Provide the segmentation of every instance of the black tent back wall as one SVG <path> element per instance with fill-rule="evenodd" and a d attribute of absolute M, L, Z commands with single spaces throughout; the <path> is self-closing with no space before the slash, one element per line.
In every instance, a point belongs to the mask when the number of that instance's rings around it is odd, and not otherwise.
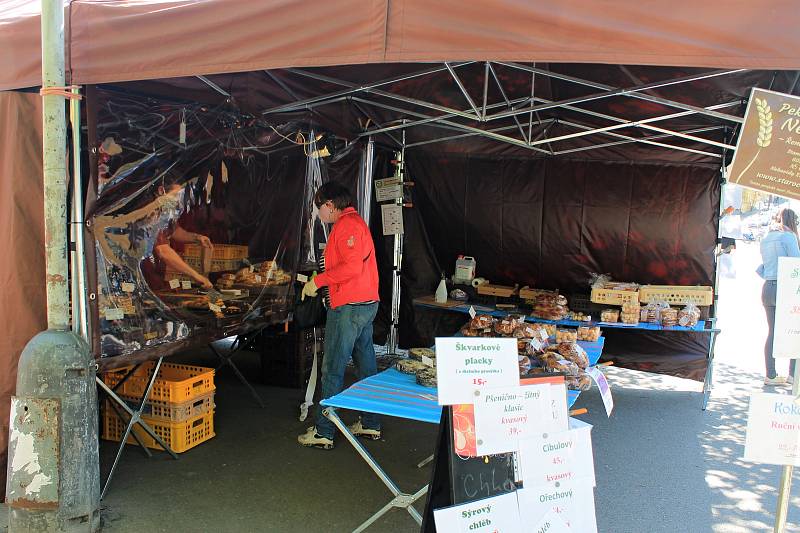
<path fill-rule="evenodd" d="M 593 272 L 611 274 L 614 279 L 650 284 L 712 285 L 714 277 L 714 253 L 719 200 L 719 169 L 709 167 L 635 164 L 597 161 L 494 159 L 446 154 L 435 156 L 411 153 L 407 158 L 410 172 L 417 184 L 415 200 L 440 265 L 452 275 L 457 254 L 476 256 L 479 275 L 499 283 L 517 283 L 572 292 L 588 292 L 588 279 Z"/>

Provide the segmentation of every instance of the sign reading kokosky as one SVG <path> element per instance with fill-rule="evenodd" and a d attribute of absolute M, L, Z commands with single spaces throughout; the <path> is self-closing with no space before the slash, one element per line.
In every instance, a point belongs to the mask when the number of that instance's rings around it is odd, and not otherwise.
<path fill-rule="evenodd" d="M 742 130 L 738 140 L 736 151 L 729 175 L 729 181 L 743 186 L 773 194 L 800 200 L 800 98 L 780 93 L 754 88 L 748 105 Z"/>

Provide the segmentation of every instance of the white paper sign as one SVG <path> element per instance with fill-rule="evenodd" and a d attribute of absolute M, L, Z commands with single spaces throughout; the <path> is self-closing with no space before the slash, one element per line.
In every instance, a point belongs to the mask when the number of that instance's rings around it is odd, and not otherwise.
<path fill-rule="evenodd" d="M 553 421 L 552 430 L 564 431 L 568 429 L 569 421 L 567 403 L 567 391 L 565 382 L 550 384 L 551 409 Z"/>
<path fill-rule="evenodd" d="M 434 518 L 437 533 L 522 533 L 518 503 L 516 493 L 512 492 L 501 495 L 451 507 L 434 510 Z"/>
<path fill-rule="evenodd" d="M 402 206 L 391 204 L 382 204 L 381 206 L 383 233 L 383 235 L 399 235 L 404 234 Z"/>
<path fill-rule="evenodd" d="M 394 177 L 376 180 L 375 179 L 374 186 L 377 201 L 382 202 L 403 197 L 403 187 L 400 178 Z"/>
<path fill-rule="evenodd" d="M 525 510 L 526 520 L 535 523 L 541 522 L 549 513 L 554 512 L 570 527 L 570 531 L 584 533 L 597 533 L 593 488 L 590 483 L 580 483 L 570 484 L 557 482 L 550 485 L 523 489 L 516 491 L 520 508 Z"/>
<path fill-rule="evenodd" d="M 800 466 L 800 405 L 796 404 L 793 396 L 770 393 L 751 394 L 747 423 L 744 459 L 753 462 L 771 464 Z"/>
<path fill-rule="evenodd" d="M 254 277 L 256 283 L 261 283 L 262 281 L 262 277 L 260 275 L 256 274 Z"/>
<path fill-rule="evenodd" d="M 519 447 L 519 439 L 541 432 L 543 427 L 552 427 L 554 423 L 550 409 L 550 384 L 539 384 L 502 388 L 494 388 L 477 391 L 474 403 L 476 450 L 478 455 L 489 455 L 517 451 Z"/>
<path fill-rule="evenodd" d="M 209 303 L 209 309 L 213 312 L 217 313 L 221 312 L 221 307 L 215 304 L 211 303 Z"/>
<path fill-rule="evenodd" d="M 173 279 L 169 281 L 169 285 L 171 289 L 176 289 L 180 287 L 180 280 L 176 279 Z"/>
<path fill-rule="evenodd" d="M 774 358 L 800 358 L 800 258 L 788 257 L 779 257 L 778 262 L 777 293 L 776 303 L 773 354 Z"/>
<path fill-rule="evenodd" d="M 559 514 L 554 510 L 550 510 L 542 519 L 531 531 L 538 533 L 575 533 L 575 530 L 571 529 Z"/>
<path fill-rule="evenodd" d="M 476 312 L 473 306 L 471 304 L 468 311 L 468 312 L 471 318 L 474 319 L 476 316 Z"/>
<path fill-rule="evenodd" d="M 613 398 L 610 389 L 610 387 L 604 375 L 598 367 L 594 366 L 586 370 L 586 372 L 595 382 L 601 394 L 601 397 L 603 401 L 607 415 L 609 418 L 613 408 Z"/>
<path fill-rule="evenodd" d="M 421 358 L 422 363 L 429 367 L 435 367 L 435 359 L 432 358 L 424 355 Z"/>
<path fill-rule="evenodd" d="M 120 308 L 105 308 L 104 313 L 106 320 L 120 320 L 124 319 L 124 310 Z"/>
<path fill-rule="evenodd" d="M 133 292 L 135 289 L 135 285 L 132 283 L 127 282 L 123 282 L 122 284 L 121 282 L 121 288 L 123 292 Z"/>
<path fill-rule="evenodd" d="M 191 286 L 191 281 L 186 280 L 182 280 L 181 283 L 181 288 L 184 289 L 191 289 L 192 285 Z"/>
<path fill-rule="evenodd" d="M 473 404 L 475 391 L 493 388 L 515 386 L 519 384 L 519 370 L 516 338 L 436 338 L 438 401 L 439 405 Z"/>
<path fill-rule="evenodd" d="M 520 451 L 519 456 L 522 481 L 527 488 L 550 484 L 557 481 L 572 484 L 578 482 L 595 486 L 595 476 L 591 438 L 591 425 L 584 424 L 566 431 L 545 433 L 541 432 L 532 438 L 527 438 L 519 441 Z M 574 419 L 570 419 L 571 425 Z"/>

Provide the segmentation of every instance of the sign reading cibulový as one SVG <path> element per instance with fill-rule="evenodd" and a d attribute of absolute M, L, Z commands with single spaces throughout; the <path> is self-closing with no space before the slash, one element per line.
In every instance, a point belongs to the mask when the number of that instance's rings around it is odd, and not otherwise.
<path fill-rule="evenodd" d="M 800 98 L 794 96 L 761 89 L 753 88 L 729 175 L 729 181 L 746 187 L 789 198 L 800 199 Z"/>

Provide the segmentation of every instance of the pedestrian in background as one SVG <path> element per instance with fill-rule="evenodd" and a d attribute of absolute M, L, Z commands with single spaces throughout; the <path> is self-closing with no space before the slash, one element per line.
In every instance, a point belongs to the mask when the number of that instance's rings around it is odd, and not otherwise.
<path fill-rule="evenodd" d="M 766 377 L 764 383 L 768 385 L 775 385 L 794 382 L 794 362 L 790 363 L 789 376 L 785 378 L 777 375 L 773 353 L 773 346 L 776 306 L 778 257 L 800 257 L 800 247 L 798 243 L 798 216 L 792 209 L 784 208 L 777 212 L 768 232 L 761 240 L 760 247 L 762 262 L 757 271 L 760 276 L 765 280 L 762 290 L 762 303 L 765 309 L 768 326 L 768 334 L 764 349 L 765 355 Z"/>

